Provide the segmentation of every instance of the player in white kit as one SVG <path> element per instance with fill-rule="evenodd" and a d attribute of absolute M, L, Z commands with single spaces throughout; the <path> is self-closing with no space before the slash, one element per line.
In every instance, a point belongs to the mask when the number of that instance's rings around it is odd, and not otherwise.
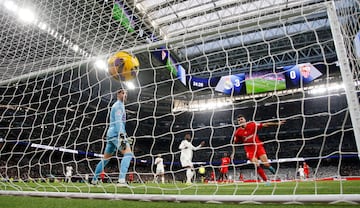
<path fill-rule="evenodd" d="M 164 175 L 165 173 L 163 159 L 159 153 L 156 158 L 154 164 L 155 162 L 156 168 L 156 173 L 154 179 L 154 180 L 157 184 L 159 176 L 161 177 L 161 181 L 163 185 L 165 183 L 165 179 Z"/>
<path fill-rule="evenodd" d="M 196 145 L 196 147 L 192 145 L 191 140 L 191 135 L 190 133 L 186 133 L 184 139 L 179 146 L 180 151 L 181 149 L 180 160 L 182 167 L 186 168 L 186 177 L 187 179 L 185 183 L 189 185 L 193 183 L 191 181 L 195 173 L 194 171 L 194 167 L 192 161 L 193 155 L 193 151 L 195 151 L 199 149 L 206 144 L 205 143 L 203 140 L 197 147 Z"/>
<path fill-rule="evenodd" d="M 66 166 L 65 183 L 66 182 L 70 183 L 71 182 L 71 178 L 73 173 L 73 167 L 71 166 Z"/>

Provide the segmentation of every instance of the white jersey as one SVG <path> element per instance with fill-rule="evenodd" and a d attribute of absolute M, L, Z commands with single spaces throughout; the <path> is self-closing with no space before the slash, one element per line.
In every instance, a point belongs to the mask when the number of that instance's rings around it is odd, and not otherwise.
<path fill-rule="evenodd" d="M 164 173 L 164 169 L 163 158 L 159 157 L 158 156 L 155 160 L 156 169 L 156 173 L 158 174 L 160 173 Z"/>
<path fill-rule="evenodd" d="M 72 176 L 73 168 L 72 166 L 66 166 L 66 176 Z"/>
<path fill-rule="evenodd" d="M 304 173 L 304 168 L 301 167 L 298 169 L 299 175 L 301 178 L 304 178 L 305 174 Z"/>
<path fill-rule="evenodd" d="M 198 150 L 201 146 L 202 145 L 196 146 L 198 147 L 193 146 L 187 139 L 183 140 L 179 146 L 179 148 L 181 151 L 180 157 L 180 161 L 183 167 L 190 166 L 192 167 L 193 166 L 192 162 L 193 152 L 194 151 Z"/>

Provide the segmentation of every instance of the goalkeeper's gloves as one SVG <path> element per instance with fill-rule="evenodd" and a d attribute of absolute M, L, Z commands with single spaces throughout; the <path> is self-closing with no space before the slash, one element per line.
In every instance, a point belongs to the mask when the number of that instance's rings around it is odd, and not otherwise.
<path fill-rule="evenodd" d="M 135 137 L 127 137 L 127 140 L 130 145 L 132 145 L 134 142 L 135 141 Z"/>
<path fill-rule="evenodd" d="M 135 137 L 127 137 L 126 135 L 122 134 L 120 134 L 119 137 L 120 142 L 121 146 L 125 146 L 126 143 L 129 143 L 131 145 L 134 143 Z"/>

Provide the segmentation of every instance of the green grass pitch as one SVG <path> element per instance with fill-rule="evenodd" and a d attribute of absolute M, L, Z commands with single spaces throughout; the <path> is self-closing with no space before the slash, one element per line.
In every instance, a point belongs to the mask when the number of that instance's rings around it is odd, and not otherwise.
<path fill-rule="evenodd" d="M 276 195 L 309 194 L 336 194 L 340 193 L 347 194 L 360 194 L 360 180 L 352 181 L 318 181 L 288 182 L 272 183 L 271 186 L 265 186 L 264 183 L 251 183 L 207 184 L 197 183 L 191 186 L 180 183 L 157 184 L 153 183 L 141 184 L 131 184 L 131 188 L 123 188 L 117 187 L 113 184 L 107 183 L 97 186 L 81 183 L 30 183 L 20 182 L 12 183 L 4 182 L 0 183 L 0 189 L 4 191 L 20 191 L 53 192 L 99 193 L 124 194 L 145 194 L 200 195 Z M 84 199 L 55 198 L 41 197 L 6 196 L 0 195 L 0 207 L 26 207 L 30 208 L 51 207 L 111 207 L 171 207 L 181 208 L 186 207 L 214 207 L 220 205 L 191 202 L 184 202 L 180 203 L 170 202 L 146 202 L 140 201 L 118 200 Z M 247 204 L 242 205 L 231 203 L 220 204 L 223 207 L 268 207 L 304 207 L 304 205 L 266 204 L 261 205 Z M 306 204 L 306 207 L 325 207 L 329 208 L 334 207 L 355 207 L 359 205 L 345 204 Z"/>
<path fill-rule="evenodd" d="M 247 80 L 245 81 L 246 87 L 246 92 L 249 94 L 255 93 L 253 94 L 264 92 L 270 92 L 275 90 L 282 90 L 286 89 L 286 85 L 285 81 L 275 80 L 270 80 L 258 78 L 253 79 Z"/>

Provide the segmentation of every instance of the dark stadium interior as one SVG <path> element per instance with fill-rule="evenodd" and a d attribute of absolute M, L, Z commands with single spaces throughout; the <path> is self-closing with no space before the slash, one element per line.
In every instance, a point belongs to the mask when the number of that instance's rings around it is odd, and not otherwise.
<path fill-rule="evenodd" d="M 76 26 L 70 39 L 82 43 L 81 48 L 92 54 L 92 58 L 83 57 L 64 47 L 55 39 L 47 38 L 48 34 L 26 26 L 20 26 L 0 7 L 0 19 L 7 23 L 0 24 L 0 32 L 9 33 L 13 30 L 22 32 L 13 33 L 12 39 L 0 38 L 1 51 L 13 51 L 14 53 L 0 52 L 1 65 L 6 66 L 0 68 L 0 116 L 0 135 L 6 142 L 0 149 L 0 162 L 9 165 L 4 174 L 36 177 L 40 174 L 44 177 L 49 174 L 59 175 L 64 174 L 64 163 L 71 164 L 77 160 L 76 168 L 79 174 L 91 173 L 99 158 L 85 154 L 81 155 L 31 147 L 31 143 L 101 154 L 104 148 L 104 140 L 108 124 L 110 107 L 116 99 L 114 93 L 120 87 L 124 87 L 122 83 L 110 78 L 107 72 L 96 70 L 92 64 L 96 57 L 106 56 L 120 50 L 132 50 L 139 59 L 141 64 L 135 90 L 130 90 L 126 107 L 129 111 L 127 117 L 127 134 L 135 137 L 134 150 L 137 161 L 132 170 L 139 172 L 152 168 L 151 163 L 155 154 L 162 153 L 165 161 L 170 162 L 166 169 L 179 170 L 179 151 L 178 146 L 186 132 L 192 132 L 194 145 L 198 145 L 202 140 L 206 141 L 206 147 L 194 155 L 194 161 L 207 162 L 216 166 L 224 152 L 231 152 L 231 144 L 236 125 L 236 116 L 241 113 L 249 119 L 261 122 L 282 119 L 287 120 L 286 124 L 278 128 L 263 129 L 258 133 L 264 142 L 270 159 L 291 158 L 307 158 L 311 166 L 341 164 L 342 168 L 347 170 L 347 164 L 358 164 L 357 149 L 346 96 L 344 92 L 322 95 L 310 95 L 303 91 L 288 90 L 281 95 L 266 93 L 262 96 L 250 96 L 233 101 L 232 106 L 201 112 L 172 111 L 174 99 L 186 101 L 208 98 L 231 97 L 214 91 L 213 87 L 194 89 L 188 83 L 186 87 L 176 78 L 150 52 L 160 49 L 161 44 L 155 42 L 146 47 L 153 30 L 150 23 L 144 19 L 140 11 L 134 11 L 136 20 L 136 29 L 142 28 L 145 35 L 141 37 L 115 29 L 120 26 L 111 18 L 112 1 L 98 1 L 93 5 L 87 4 L 85 0 L 77 1 L 66 0 L 57 2 L 68 5 L 68 15 L 66 21 Z M 319 63 L 327 66 L 318 70 L 324 75 L 307 87 L 313 87 L 325 83 L 334 83 L 341 80 L 334 43 L 328 39 L 332 36 L 329 24 L 325 24 L 316 30 L 287 36 L 269 38 L 269 42 L 261 40 L 238 42 L 225 48 L 212 48 L 187 55 L 191 47 L 200 48 L 207 44 L 221 44 L 222 39 L 229 39 L 239 36 L 241 32 L 225 34 L 223 36 L 175 42 L 165 46 L 171 53 L 185 68 L 189 75 L 201 77 L 219 76 L 261 70 L 300 63 Z M 36 0 L 35 4 L 44 11 L 43 15 L 54 23 L 59 22 L 58 33 L 68 32 L 65 24 L 60 24 L 63 20 L 59 19 L 61 10 L 52 10 L 44 5 L 44 1 Z M 313 21 L 328 21 L 326 11 L 290 20 L 285 25 L 303 24 Z M 84 24 L 78 15 L 88 11 L 94 20 Z M 242 21 L 251 21 L 244 34 L 252 34 L 258 32 L 260 28 L 252 28 L 251 16 Z M 245 153 L 239 143 L 236 158 L 246 159 Z M 357 18 L 344 16 L 344 20 L 349 24 L 356 25 Z M 269 24 L 262 30 L 281 29 L 284 25 L 275 25 Z M 17 61 L 24 64 L 19 66 L 17 71 L 11 61 L 16 57 L 21 57 Z M 61 70 L 40 72 L 58 66 L 68 66 Z M 117 161 L 113 160 L 109 169 L 116 169 Z M 17 44 L 24 44 L 24 50 L 16 50 Z M 295 167 L 299 163 L 290 163 L 288 167 Z M 288 166 L 285 162 L 274 166 Z M 103 32 L 100 36 L 94 28 Z M 132 1 L 125 6 L 132 7 Z M 40 74 L 24 76 L 35 72 Z M 44 60 L 40 65 L 37 60 Z M 344 176 L 350 173 L 343 171 Z M 186 29 L 178 32 L 185 33 Z M 35 49 L 30 45 L 37 45 Z"/>
<path fill-rule="evenodd" d="M 286 124 L 278 129 L 274 128 L 260 130 L 259 135 L 263 139 L 270 159 L 305 157 L 306 158 L 332 157 L 336 158 L 330 164 L 337 165 L 338 156 L 352 155 L 357 152 L 345 95 L 334 95 L 329 97 L 319 97 L 293 102 L 269 104 L 272 99 L 264 100 L 254 107 L 254 99 L 244 103 L 234 104 L 234 108 L 201 112 L 181 112 L 174 114 L 167 112 L 154 116 L 152 112 L 144 111 L 134 115 L 130 114 L 127 125 L 128 134 L 136 137 L 134 149 L 137 160 L 153 161 L 151 155 L 164 154 L 165 161 L 179 163 L 179 153 L 178 146 L 183 137 L 184 133 L 189 131 L 194 134 L 194 145 L 199 144 L 201 140 L 205 140 L 207 144 L 205 148 L 194 155 L 194 161 L 212 163 L 216 166 L 224 152 L 231 152 L 231 139 L 236 127 L 235 123 L 236 117 L 239 113 L 259 121 L 275 120 L 274 112 L 278 113 L 278 117 L 288 120 Z M 11 119 L 1 119 L 1 127 L 11 127 L 2 132 L 2 137 L 6 138 L 7 142 L 1 153 L 12 152 L 12 154 L 2 154 L 2 160 L 9 161 L 22 161 L 17 166 L 27 169 L 28 159 L 17 160 L 19 157 L 23 158 L 30 157 L 36 171 L 38 161 L 46 163 L 51 162 L 52 168 L 41 166 L 41 170 L 45 173 L 61 174 L 62 169 L 55 169 L 56 165 L 62 165 L 61 161 L 84 161 L 83 165 L 76 164 L 80 168 L 79 172 L 90 172 L 96 158 L 61 152 L 56 152 L 39 149 L 34 152 L 34 148 L 23 142 L 29 142 L 58 147 L 64 147 L 83 151 L 100 153 L 104 147 L 104 142 L 98 139 L 105 137 L 107 117 L 112 101 L 105 102 L 101 97 L 93 99 L 94 105 L 89 104 L 86 100 L 82 103 L 80 101 L 85 92 L 67 94 L 66 89 L 64 94 L 52 95 L 46 94 L 46 83 L 36 82 L 43 89 L 36 94 L 36 89 L 22 89 L 18 88 L 12 92 L 8 87 L 5 91 L 13 96 L 19 90 L 19 95 L 12 98 L 8 103 L 18 103 L 22 106 L 32 102 L 31 107 L 8 109 L 1 108 L 4 116 Z M 58 102 L 63 99 L 68 102 L 67 96 L 78 101 L 73 110 L 68 107 L 69 103 Z M 239 144 L 236 158 L 246 158 L 245 154 Z M 326 163 L 330 159 L 319 160 L 315 158 L 312 165 Z M 54 109 L 49 111 L 41 112 L 41 108 Z M 172 166 L 173 170 L 177 170 L 181 166 L 177 165 Z M 145 165 L 134 166 L 135 171 Z M 117 162 L 113 161 L 114 165 L 109 167 L 116 167 Z M 137 104 L 130 103 L 131 108 Z M 344 161 L 357 159 L 353 157 Z M 42 100 L 42 102 L 35 102 L 35 100 Z M 137 111 L 136 106 L 132 110 Z"/>

